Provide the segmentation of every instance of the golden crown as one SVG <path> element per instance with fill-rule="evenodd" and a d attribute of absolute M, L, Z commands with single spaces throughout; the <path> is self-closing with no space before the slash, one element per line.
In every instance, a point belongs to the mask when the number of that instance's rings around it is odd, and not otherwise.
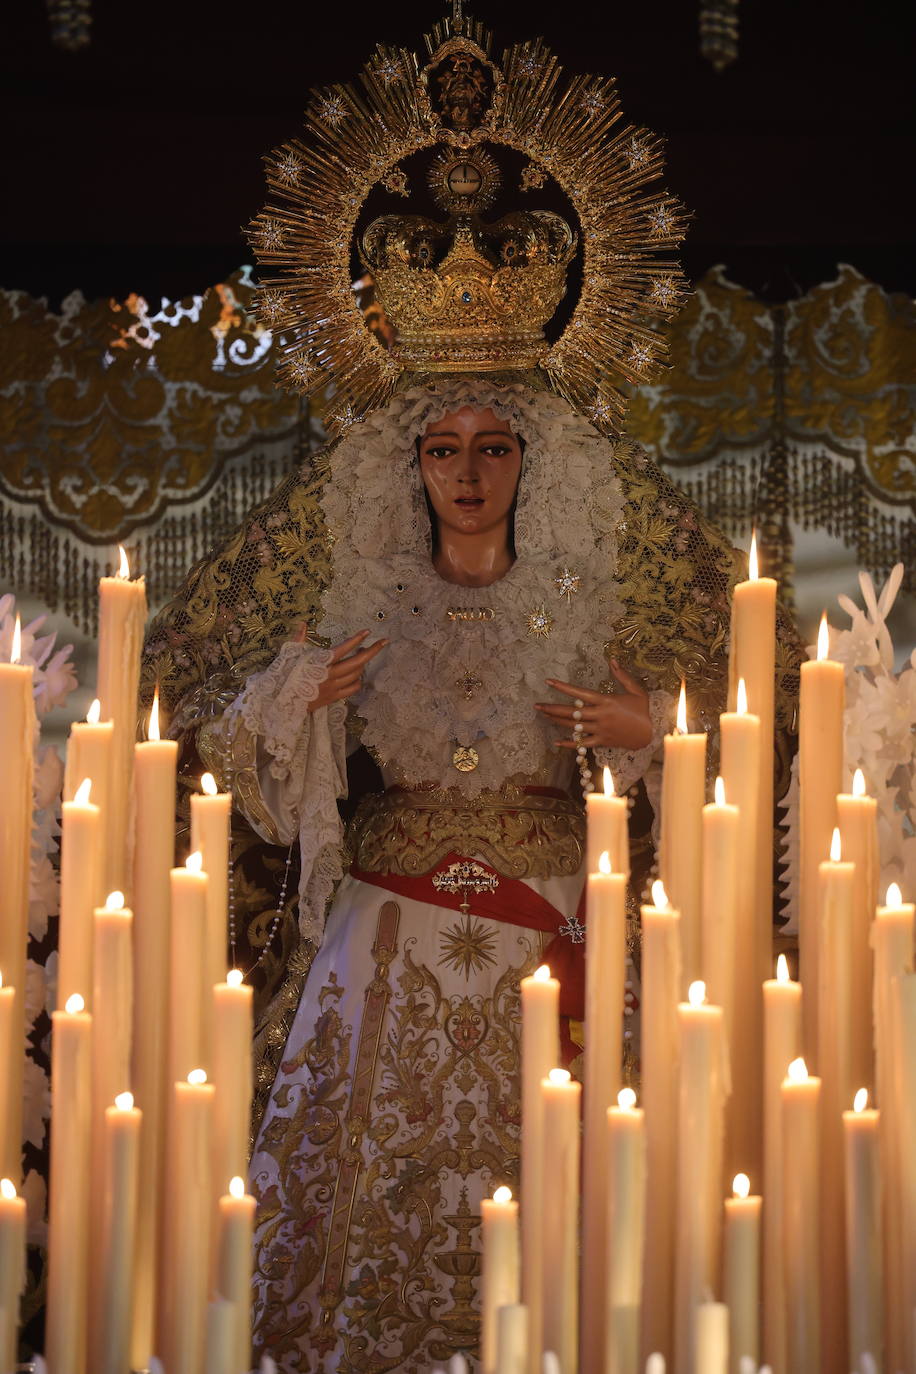
<path fill-rule="evenodd" d="M 619 126 L 620 112 L 612 80 L 566 75 L 541 40 L 514 45 L 495 63 L 485 28 L 462 13 L 457 0 L 455 11 L 426 37 L 427 61 L 404 49 L 380 46 L 361 72 L 359 86 L 344 83 L 312 95 L 303 136 L 283 146 L 266 161 L 273 200 L 254 221 L 250 233 L 261 263 L 273 271 L 258 294 L 261 319 L 279 338 L 281 381 L 298 392 L 317 390 L 333 379 L 336 393 L 327 421 L 332 432 L 387 401 L 405 372 L 539 370 L 544 380 L 600 426 L 613 431 L 626 403 L 625 385 L 649 380 L 666 358 L 662 325 L 684 301 L 684 285 L 676 263 L 658 257 L 681 239 L 686 218 L 675 200 L 649 185 L 662 171 L 661 142 L 645 130 Z M 351 285 L 354 248 L 373 277 L 377 297 L 395 337 L 389 349 L 368 326 Z M 557 196 L 571 211 L 576 230 L 552 208 L 515 209 L 490 223 L 482 215 L 497 202 L 514 159 L 517 190 L 530 201 Z M 544 333 L 566 292 L 567 271 L 575 259 L 582 278 L 578 302 L 559 338 L 549 343 Z M 381 213 L 360 231 L 374 200 L 413 197 L 415 205 L 430 195 L 443 220 L 420 213 Z"/>

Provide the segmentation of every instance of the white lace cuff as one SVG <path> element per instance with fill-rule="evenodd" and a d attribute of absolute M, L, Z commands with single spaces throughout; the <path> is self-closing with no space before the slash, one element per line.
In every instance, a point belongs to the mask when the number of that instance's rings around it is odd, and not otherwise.
<path fill-rule="evenodd" d="M 242 693 L 225 713 L 228 735 L 244 734 L 255 742 L 259 800 L 270 817 L 281 842 L 290 844 L 298 835 L 301 857 L 299 893 L 300 929 L 303 937 L 319 944 L 323 933 L 325 909 L 336 881 L 342 876 L 340 856 L 343 832 L 336 801 L 346 795 L 346 702 L 338 702 L 310 713 L 309 708 L 327 674 L 332 652 L 308 644 L 286 643 L 268 669 L 251 677 Z M 251 822 L 264 835 L 264 827 L 240 797 Z"/>
<path fill-rule="evenodd" d="M 593 752 L 598 769 L 606 765 L 610 768 L 618 795 L 625 793 L 630 787 L 648 774 L 651 763 L 661 758 L 664 735 L 672 729 L 675 720 L 676 702 L 670 694 L 660 689 L 649 693 L 649 710 L 653 733 L 649 743 L 640 750 L 630 751 L 618 748 L 595 748 Z"/>

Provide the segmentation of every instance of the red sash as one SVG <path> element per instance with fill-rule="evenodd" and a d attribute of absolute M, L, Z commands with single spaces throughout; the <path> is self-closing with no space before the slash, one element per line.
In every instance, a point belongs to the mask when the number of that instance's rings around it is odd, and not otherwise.
<path fill-rule="evenodd" d="M 351 868 L 351 875 L 360 881 L 414 900 L 458 911 L 465 899 L 475 916 L 485 919 L 549 933 L 555 936 L 543 953 L 543 961 L 549 965 L 553 976 L 560 980 L 560 1010 L 562 1016 L 581 1021 L 584 1015 L 585 986 L 584 937 L 574 941 L 571 933 L 577 929 L 584 931 L 585 911 L 585 892 L 583 887 L 576 914 L 572 921 L 526 883 L 497 874 L 485 864 L 479 864 L 486 872 L 498 878 L 498 886 L 492 891 L 463 897 L 461 893 L 438 890 L 433 883 L 433 872 L 418 876 L 410 876 L 363 871 L 355 866 Z M 439 873 L 462 858 L 451 852 L 441 860 L 435 871 Z"/>

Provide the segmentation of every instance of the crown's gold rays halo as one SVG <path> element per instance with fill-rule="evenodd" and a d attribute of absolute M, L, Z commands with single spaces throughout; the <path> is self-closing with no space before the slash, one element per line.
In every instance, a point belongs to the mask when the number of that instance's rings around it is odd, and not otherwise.
<path fill-rule="evenodd" d="M 280 383 L 303 394 L 335 382 L 335 397 L 326 420 L 333 433 L 391 398 L 402 368 L 366 326 L 351 287 L 351 249 L 358 217 L 372 187 L 392 177 L 402 159 L 428 148 L 502 144 L 530 158 L 527 185 L 537 186 L 546 172 L 570 200 L 579 221 L 583 252 L 581 297 L 563 334 L 541 360 L 552 387 L 603 429 L 614 431 L 627 405 L 622 383 L 640 384 L 654 376 L 667 358 L 662 326 L 683 304 L 686 286 L 676 263 L 657 256 L 681 242 L 687 217 L 679 203 L 662 189 L 650 189 L 663 167 L 661 140 L 644 129 L 623 126 L 613 79 L 567 75 L 540 39 L 509 47 L 499 65 L 490 66 L 494 82 L 490 110 L 471 131 L 444 128 L 432 106 L 421 61 L 408 50 L 380 45 L 360 73 L 359 84 L 340 84 L 312 94 L 302 134 L 265 159 L 272 198 L 250 226 L 250 238 L 262 265 L 277 272 L 262 283 L 258 309 L 264 324 L 280 337 Z M 455 24 L 443 20 L 425 40 L 434 66 L 442 47 L 475 47 L 483 57 L 490 43 L 481 25 L 466 17 Z"/>

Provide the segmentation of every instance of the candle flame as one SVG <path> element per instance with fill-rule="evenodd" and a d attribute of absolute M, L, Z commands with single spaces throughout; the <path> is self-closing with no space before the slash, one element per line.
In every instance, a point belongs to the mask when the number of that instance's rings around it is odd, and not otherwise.
<path fill-rule="evenodd" d="M 866 1109 L 868 1102 L 868 1089 L 863 1087 L 856 1092 L 854 1100 L 854 1111 L 859 1114 Z"/>
<path fill-rule="evenodd" d="M 115 1105 L 118 1110 L 123 1111 L 129 1111 L 133 1109 L 134 1103 L 134 1096 L 132 1092 L 126 1091 L 115 1096 Z"/>
<path fill-rule="evenodd" d="M 724 780 L 721 776 L 717 776 L 714 785 L 714 792 L 715 804 L 718 806 L 724 806 L 726 803 L 726 796 Z"/>
<path fill-rule="evenodd" d="M 736 710 L 739 715 L 746 715 L 748 711 L 747 693 L 745 680 L 742 676 L 738 682 L 736 696 Z"/>
<path fill-rule="evenodd" d="M 609 852 L 604 850 L 599 857 L 598 867 L 601 874 L 610 875 L 612 871 L 612 865 Z"/>
<path fill-rule="evenodd" d="M 758 564 L 758 559 L 756 535 L 756 530 L 752 529 L 749 558 L 749 581 L 757 581 L 759 577 Z"/>
<path fill-rule="evenodd" d="M 207 1073 L 203 1068 L 198 1068 L 191 1071 L 187 1077 L 187 1083 L 194 1085 L 201 1085 L 207 1083 Z"/>
<path fill-rule="evenodd" d="M 533 975 L 534 980 L 544 982 L 548 981 L 551 977 L 551 973 L 549 965 L 543 964 L 536 969 Z"/>
<path fill-rule="evenodd" d="M 686 697 L 685 682 L 682 678 L 678 702 L 676 720 L 676 733 L 681 734 L 688 734 L 686 703 Z"/>
<path fill-rule="evenodd" d="M 733 1195 L 738 1198 L 745 1199 L 749 1196 L 750 1188 L 750 1181 L 748 1176 L 743 1173 L 739 1173 L 734 1177 L 732 1187 Z"/>
<path fill-rule="evenodd" d="M 548 1079 L 551 1084 L 560 1085 L 569 1083 L 571 1079 L 571 1074 L 568 1070 L 560 1068 L 552 1068 L 548 1074 Z"/>
<path fill-rule="evenodd" d="M 218 794 L 218 789 L 216 781 L 212 773 L 206 771 L 201 778 L 201 789 L 204 794 L 208 796 L 214 796 Z"/>
<path fill-rule="evenodd" d="M 194 851 L 187 856 L 185 864 L 186 869 L 191 872 L 198 873 L 202 872 L 203 862 L 203 857 L 201 851 Z"/>
<path fill-rule="evenodd" d="M 634 1090 L 629 1087 L 624 1087 L 618 1093 L 617 1098 L 618 1106 L 623 1109 L 630 1110 L 634 1108 L 637 1100 L 637 1096 Z"/>
<path fill-rule="evenodd" d="M 663 910 L 669 909 L 670 903 L 663 883 L 661 879 L 657 879 L 653 881 L 651 889 L 652 901 L 653 906 L 658 909 Z"/>
<path fill-rule="evenodd" d="M 830 851 L 830 860 L 835 863 L 840 862 L 842 855 L 842 848 L 840 832 L 838 827 L 834 827 L 831 840 Z"/>
<path fill-rule="evenodd" d="M 777 958 L 776 971 L 776 978 L 778 982 L 783 983 L 791 982 L 788 963 L 785 953 L 781 953 Z"/>
<path fill-rule="evenodd" d="M 100 699 L 95 698 L 88 709 L 86 717 L 87 723 L 95 724 L 99 722 L 101 715 L 101 704 Z"/>
<path fill-rule="evenodd" d="M 799 1057 L 790 1062 L 787 1072 L 788 1079 L 793 1082 L 802 1082 L 807 1081 L 809 1076 L 806 1064 L 803 1057 Z"/>
<path fill-rule="evenodd" d="M 161 737 L 159 718 L 159 691 L 157 682 L 154 692 L 153 702 L 151 707 L 147 733 L 147 739 L 153 741 L 159 741 Z"/>
<path fill-rule="evenodd" d="M 14 1200 L 17 1196 L 17 1191 L 13 1182 L 8 1178 L 3 1178 L 0 1182 L 0 1195 L 5 1200 Z"/>
<path fill-rule="evenodd" d="M 854 774 L 852 784 L 852 795 L 856 797 L 864 797 L 866 794 L 866 786 L 864 774 L 861 768 L 857 768 Z"/>
<path fill-rule="evenodd" d="M 888 907 L 899 907 L 902 903 L 902 894 L 900 886 L 895 882 L 891 882 L 888 886 L 886 893 L 885 905 Z"/>
<path fill-rule="evenodd" d="M 115 890 L 108 894 L 105 904 L 105 909 L 109 911 L 118 911 L 124 909 L 125 898 L 124 893 L 118 890 Z"/>
<path fill-rule="evenodd" d="M 244 1179 L 240 1176 L 234 1176 L 230 1181 L 228 1186 L 230 1195 L 236 1198 L 242 1198 L 245 1194 L 245 1184 Z"/>
<path fill-rule="evenodd" d="M 700 980 L 696 980 L 689 985 L 688 992 L 688 1001 L 692 1007 L 699 1007 L 703 1005 L 706 997 L 706 985 L 704 981 Z"/>
<path fill-rule="evenodd" d="M 130 567 L 126 551 L 120 543 L 118 546 L 119 554 L 119 566 L 116 575 L 117 578 L 124 580 L 130 578 Z"/>
<path fill-rule="evenodd" d="M 237 987 L 241 985 L 243 981 L 243 975 L 241 970 L 234 968 L 227 971 L 226 981 L 229 986 Z"/>
<path fill-rule="evenodd" d="M 512 1200 L 512 1190 L 507 1186 L 503 1185 L 496 1188 L 493 1194 L 493 1201 L 499 1204 L 505 1204 Z"/>
<path fill-rule="evenodd" d="M 78 1014 L 83 1012 L 85 1008 L 84 998 L 79 994 L 72 994 L 67 1000 L 65 1004 L 65 1010 L 69 1015 Z"/>
<path fill-rule="evenodd" d="M 17 614 L 14 626 L 10 658 L 10 664 L 21 663 L 21 620 L 19 615 Z"/>
<path fill-rule="evenodd" d="M 817 639 L 817 649 L 816 656 L 818 661 L 827 660 L 829 649 L 829 628 L 827 620 L 826 611 L 823 611 L 821 619 Z"/>
<path fill-rule="evenodd" d="M 610 796 L 616 795 L 612 773 L 609 767 L 606 764 L 603 769 L 603 791 L 605 795 Z"/>
<path fill-rule="evenodd" d="M 82 781 L 77 790 L 74 797 L 74 801 L 81 805 L 89 804 L 91 792 L 91 779 L 87 777 Z"/>

